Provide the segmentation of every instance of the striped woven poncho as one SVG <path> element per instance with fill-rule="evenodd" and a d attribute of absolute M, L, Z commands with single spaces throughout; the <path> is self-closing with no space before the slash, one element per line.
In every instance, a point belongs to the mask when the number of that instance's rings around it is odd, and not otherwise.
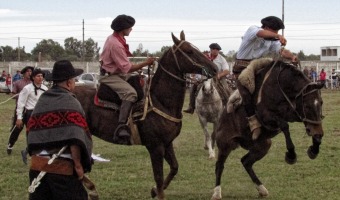
<path fill-rule="evenodd" d="M 52 88 L 41 95 L 29 120 L 27 126 L 27 134 L 28 151 L 31 156 L 32 151 L 43 150 L 41 149 L 61 148 L 66 145 L 71 145 L 75 144 L 81 147 L 81 152 L 82 156 L 81 161 L 85 172 L 90 171 L 92 163 L 91 159 L 92 149 L 92 139 L 86 121 L 83 109 L 79 102 L 75 97 L 74 94 L 63 88 L 54 85 Z"/>

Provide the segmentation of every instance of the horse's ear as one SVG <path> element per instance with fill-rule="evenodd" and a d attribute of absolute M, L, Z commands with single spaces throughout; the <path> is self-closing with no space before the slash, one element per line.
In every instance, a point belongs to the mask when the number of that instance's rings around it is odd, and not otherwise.
<path fill-rule="evenodd" d="M 180 38 L 183 42 L 185 39 L 185 35 L 183 29 L 180 34 Z"/>
<path fill-rule="evenodd" d="M 318 82 L 315 87 L 317 89 L 322 89 L 324 87 L 324 83 L 320 83 Z"/>
<path fill-rule="evenodd" d="M 172 32 L 172 36 L 173 42 L 177 45 L 179 45 L 180 41 L 179 42 L 178 38 L 175 37 L 173 33 Z"/>

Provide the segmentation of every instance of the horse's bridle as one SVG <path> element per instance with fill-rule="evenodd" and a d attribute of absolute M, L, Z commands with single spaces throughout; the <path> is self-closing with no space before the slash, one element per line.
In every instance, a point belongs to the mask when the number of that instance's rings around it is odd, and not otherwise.
<path fill-rule="evenodd" d="M 296 107 L 288 97 L 283 90 L 280 84 L 279 79 L 280 74 L 282 70 L 281 69 L 282 62 L 281 64 L 279 73 L 277 77 L 278 86 L 279 86 L 281 92 L 290 106 L 302 122 L 307 122 L 309 123 L 318 125 L 322 123 L 322 119 L 320 120 L 312 120 L 307 118 L 305 110 L 304 101 L 304 97 L 315 92 L 318 92 L 318 89 L 314 89 L 308 92 L 306 92 L 307 87 L 311 85 L 315 85 L 317 83 L 311 82 L 309 83 L 302 88 L 299 93 L 295 96 L 295 99 L 297 102 L 298 98 L 301 98 L 301 101 L 303 114 L 301 117 L 300 113 L 296 110 Z M 322 117 L 322 112 L 321 115 Z"/>
<path fill-rule="evenodd" d="M 149 108 L 145 107 L 142 115 L 142 119 L 140 120 L 144 120 L 147 113 L 151 111 L 152 111 L 165 118 L 173 122 L 177 123 L 181 122 L 181 119 L 173 117 L 166 113 L 153 106 L 152 99 L 150 93 L 149 93 L 146 98 L 146 106 L 148 102 L 150 103 L 150 107 Z M 176 52 L 177 50 L 183 54 L 191 63 L 193 65 L 198 67 L 202 69 L 205 75 L 209 77 L 213 76 L 207 71 L 205 67 L 197 63 L 190 58 L 184 51 L 179 48 L 185 41 L 181 41 L 179 45 L 176 46 L 176 50 L 172 46 L 171 51 L 173 55 L 176 62 L 177 67 L 181 73 L 183 73 L 183 76 L 185 75 L 182 70 L 181 69 L 176 56 Z M 178 76 L 170 72 L 163 67 L 160 62 L 158 63 L 162 70 L 172 77 L 182 82 L 187 82 L 185 81 L 187 80 L 182 77 L 178 77 Z M 138 114 L 134 116 L 136 117 L 141 115 L 141 114 Z M 162 61 L 162 57 L 158 60 Z M 165 55 L 164 53 L 163 56 Z"/>
<path fill-rule="evenodd" d="M 180 48 L 186 41 L 182 40 L 178 45 L 175 44 L 171 49 L 172 54 L 174 57 L 178 70 L 182 73 L 182 77 L 180 77 L 172 73 L 167 70 L 159 63 L 160 66 L 162 70 L 174 78 L 180 81 L 185 82 L 186 82 L 185 75 L 181 69 L 181 68 L 176 55 L 176 51 L 178 51 L 185 57 L 189 60 L 192 65 L 198 67 L 202 69 L 202 75 L 209 77 L 214 77 L 208 72 L 207 68 L 200 64 L 194 61 Z M 191 46 L 193 45 L 191 44 L 190 44 Z"/>

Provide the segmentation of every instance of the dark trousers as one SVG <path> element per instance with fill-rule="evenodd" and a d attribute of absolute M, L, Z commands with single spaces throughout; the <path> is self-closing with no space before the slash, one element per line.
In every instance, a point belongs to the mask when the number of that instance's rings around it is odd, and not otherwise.
<path fill-rule="evenodd" d="M 17 141 L 20 134 L 23 129 L 23 127 L 21 128 L 16 127 L 16 125 L 15 125 L 17 120 L 16 109 L 14 111 L 14 116 L 13 118 L 11 132 L 8 143 L 9 147 L 13 147 L 16 142 Z M 23 122 L 25 126 L 26 126 L 29 119 L 31 115 L 33 110 L 26 110 L 24 111 Z"/>
<path fill-rule="evenodd" d="M 255 106 L 252 99 L 252 95 L 246 87 L 244 87 L 237 79 L 237 87 L 242 98 L 242 104 L 244 105 L 246 113 L 248 117 L 255 115 Z"/>
<path fill-rule="evenodd" d="M 61 175 L 49 173 L 46 173 L 44 177 L 41 179 L 40 184 L 36 189 L 35 192 L 29 194 L 29 199 L 32 200 L 87 200 L 88 198 L 87 192 L 78 177 L 73 175 L 70 176 L 66 175 Z M 29 173 L 30 184 L 32 183 L 33 179 L 37 177 L 40 172 L 34 170 L 30 170 Z"/>

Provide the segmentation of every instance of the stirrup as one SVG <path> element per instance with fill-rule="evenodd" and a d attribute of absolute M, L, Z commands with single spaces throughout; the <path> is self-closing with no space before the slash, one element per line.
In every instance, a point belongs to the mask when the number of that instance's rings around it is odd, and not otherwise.
<path fill-rule="evenodd" d="M 128 125 L 124 124 L 119 124 L 116 129 L 114 133 L 113 142 L 118 144 L 131 145 L 131 140 L 130 142 L 131 136 L 130 131 Z M 125 134 L 121 134 L 122 129 L 126 130 L 123 133 Z"/>

